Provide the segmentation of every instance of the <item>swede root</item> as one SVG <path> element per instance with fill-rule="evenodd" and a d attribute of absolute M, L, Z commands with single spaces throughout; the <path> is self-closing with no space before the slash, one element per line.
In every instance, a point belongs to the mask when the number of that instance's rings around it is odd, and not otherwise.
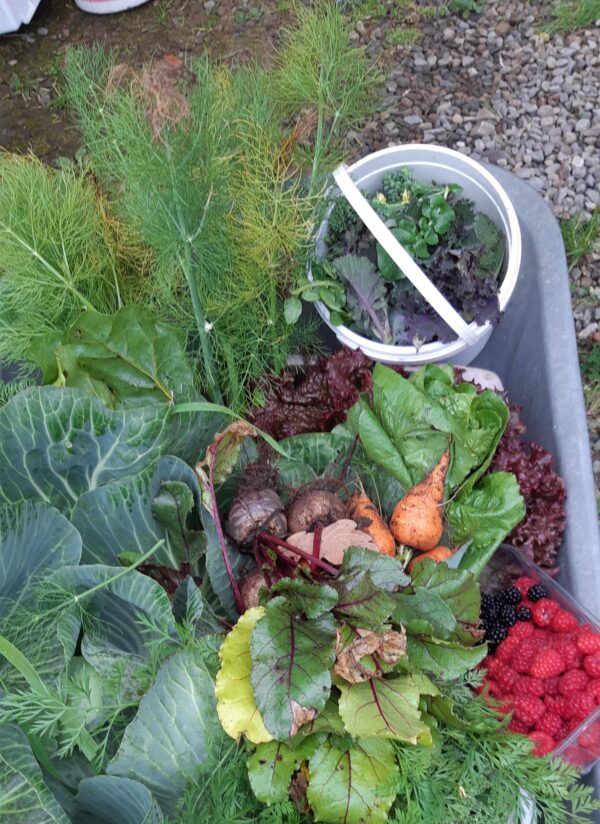
<path fill-rule="evenodd" d="M 449 464 L 450 454 L 446 449 L 438 463 L 430 472 L 423 481 L 416 485 L 397 503 L 390 521 L 390 531 L 396 541 L 422 551 L 432 550 L 438 545 L 443 532 L 442 509 L 444 498 L 444 484 Z"/>

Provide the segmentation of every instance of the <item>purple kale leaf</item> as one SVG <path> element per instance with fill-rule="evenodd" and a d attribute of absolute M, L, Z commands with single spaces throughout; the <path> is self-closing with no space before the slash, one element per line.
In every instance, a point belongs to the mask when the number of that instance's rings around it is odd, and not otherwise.
<path fill-rule="evenodd" d="M 333 264 L 340 279 L 347 287 L 347 298 L 346 305 L 352 316 L 353 321 L 358 330 L 365 333 L 369 336 L 373 335 L 384 343 L 391 343 L 391 331 L 387 311 L 387 291 L 386 284 L 382 277 L 378 274 L 372 261 L 365 257 L 353 255 L 346 255 L 335 260 Z"/>

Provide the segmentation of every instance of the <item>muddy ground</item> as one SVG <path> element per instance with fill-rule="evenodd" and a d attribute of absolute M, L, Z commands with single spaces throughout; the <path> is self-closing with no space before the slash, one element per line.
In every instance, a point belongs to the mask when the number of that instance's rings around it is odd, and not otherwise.
<path fill-rule="evenodd" d="M 206 50 L 214 56 L 232 63 L 255 58 L 267 63 L 280 28 L 290 16 L 286 1 L 243 4 L 221 0 L 217 2 L 196 0 L 155 0 L 126 13 L 109 15 L 92 15 L 83 13 L 69 0 L 42 0 L 30 24 L 21 28 L 18 33 L 0 36 L 0 146 L 12 151 L 32 150 L 49 163 L 61 156 L 72 156 L 79 146 L 79 134 L 61 100 L 60 77 L 66 51 L 70 46 L 100 44 L 115 49 L 121 59 L 136 63 L 167 54 L 199 54 Z"/>

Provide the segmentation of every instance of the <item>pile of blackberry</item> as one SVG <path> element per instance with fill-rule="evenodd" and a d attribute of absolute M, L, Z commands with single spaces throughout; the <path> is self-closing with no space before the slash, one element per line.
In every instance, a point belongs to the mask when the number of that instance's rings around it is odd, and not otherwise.
<path fill-rule="evenodd" d="M 532 611 L 527 607 L 519 605 L 523 598 L 520 590 L 516 586 L 511 585 L 491 595 L 484 593 L 481 597 L 481 626 L 485 631 L 485 639 L 489 645 L 489 651 L 493 652 L 499 643 L 507 637 L 509 628 L 513 626 L 519 621 L 532 620 Z M 531 599 L 530 595 L 533 586 L 527 596 L 532 600 L 538 600 L 545 592 Z"/>

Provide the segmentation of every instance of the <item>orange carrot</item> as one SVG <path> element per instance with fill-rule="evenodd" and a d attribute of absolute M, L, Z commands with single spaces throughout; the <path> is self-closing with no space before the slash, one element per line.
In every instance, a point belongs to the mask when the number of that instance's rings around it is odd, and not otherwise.
<path fill-rule="evenodd" d="M 437 546 L 443 532 L 442 509 L 444 498 L 444 483 L 449 464 L 450 450 L 446 450 L 436 465 L 423 481 L 411 488 L 396 505 L 390 521 L 390 531 L 397 542 L 424 551 L 432 550 Z"/>
<path fill-rule="evenodd" d="M 454 554 L 452 550 L 446 546 L 440 545 L 433 549 L 412 558 L 407 568 L 408 572 L 411 573 L 415 565 L 423 560 L 430 559 L 439 563 L 448 559 Z"/>
<path fill-rule="evenodd" d="M 396 553 L 396 546 L 394 538 L 385 522 L 381 517 L 377 509 L 361 487 L 360 493 L 353 496 L 349 502 L 349 517 L 356 522 L 358 529 L 370 536 L 377 546 L 382 554 L 394 557 Z"/>

